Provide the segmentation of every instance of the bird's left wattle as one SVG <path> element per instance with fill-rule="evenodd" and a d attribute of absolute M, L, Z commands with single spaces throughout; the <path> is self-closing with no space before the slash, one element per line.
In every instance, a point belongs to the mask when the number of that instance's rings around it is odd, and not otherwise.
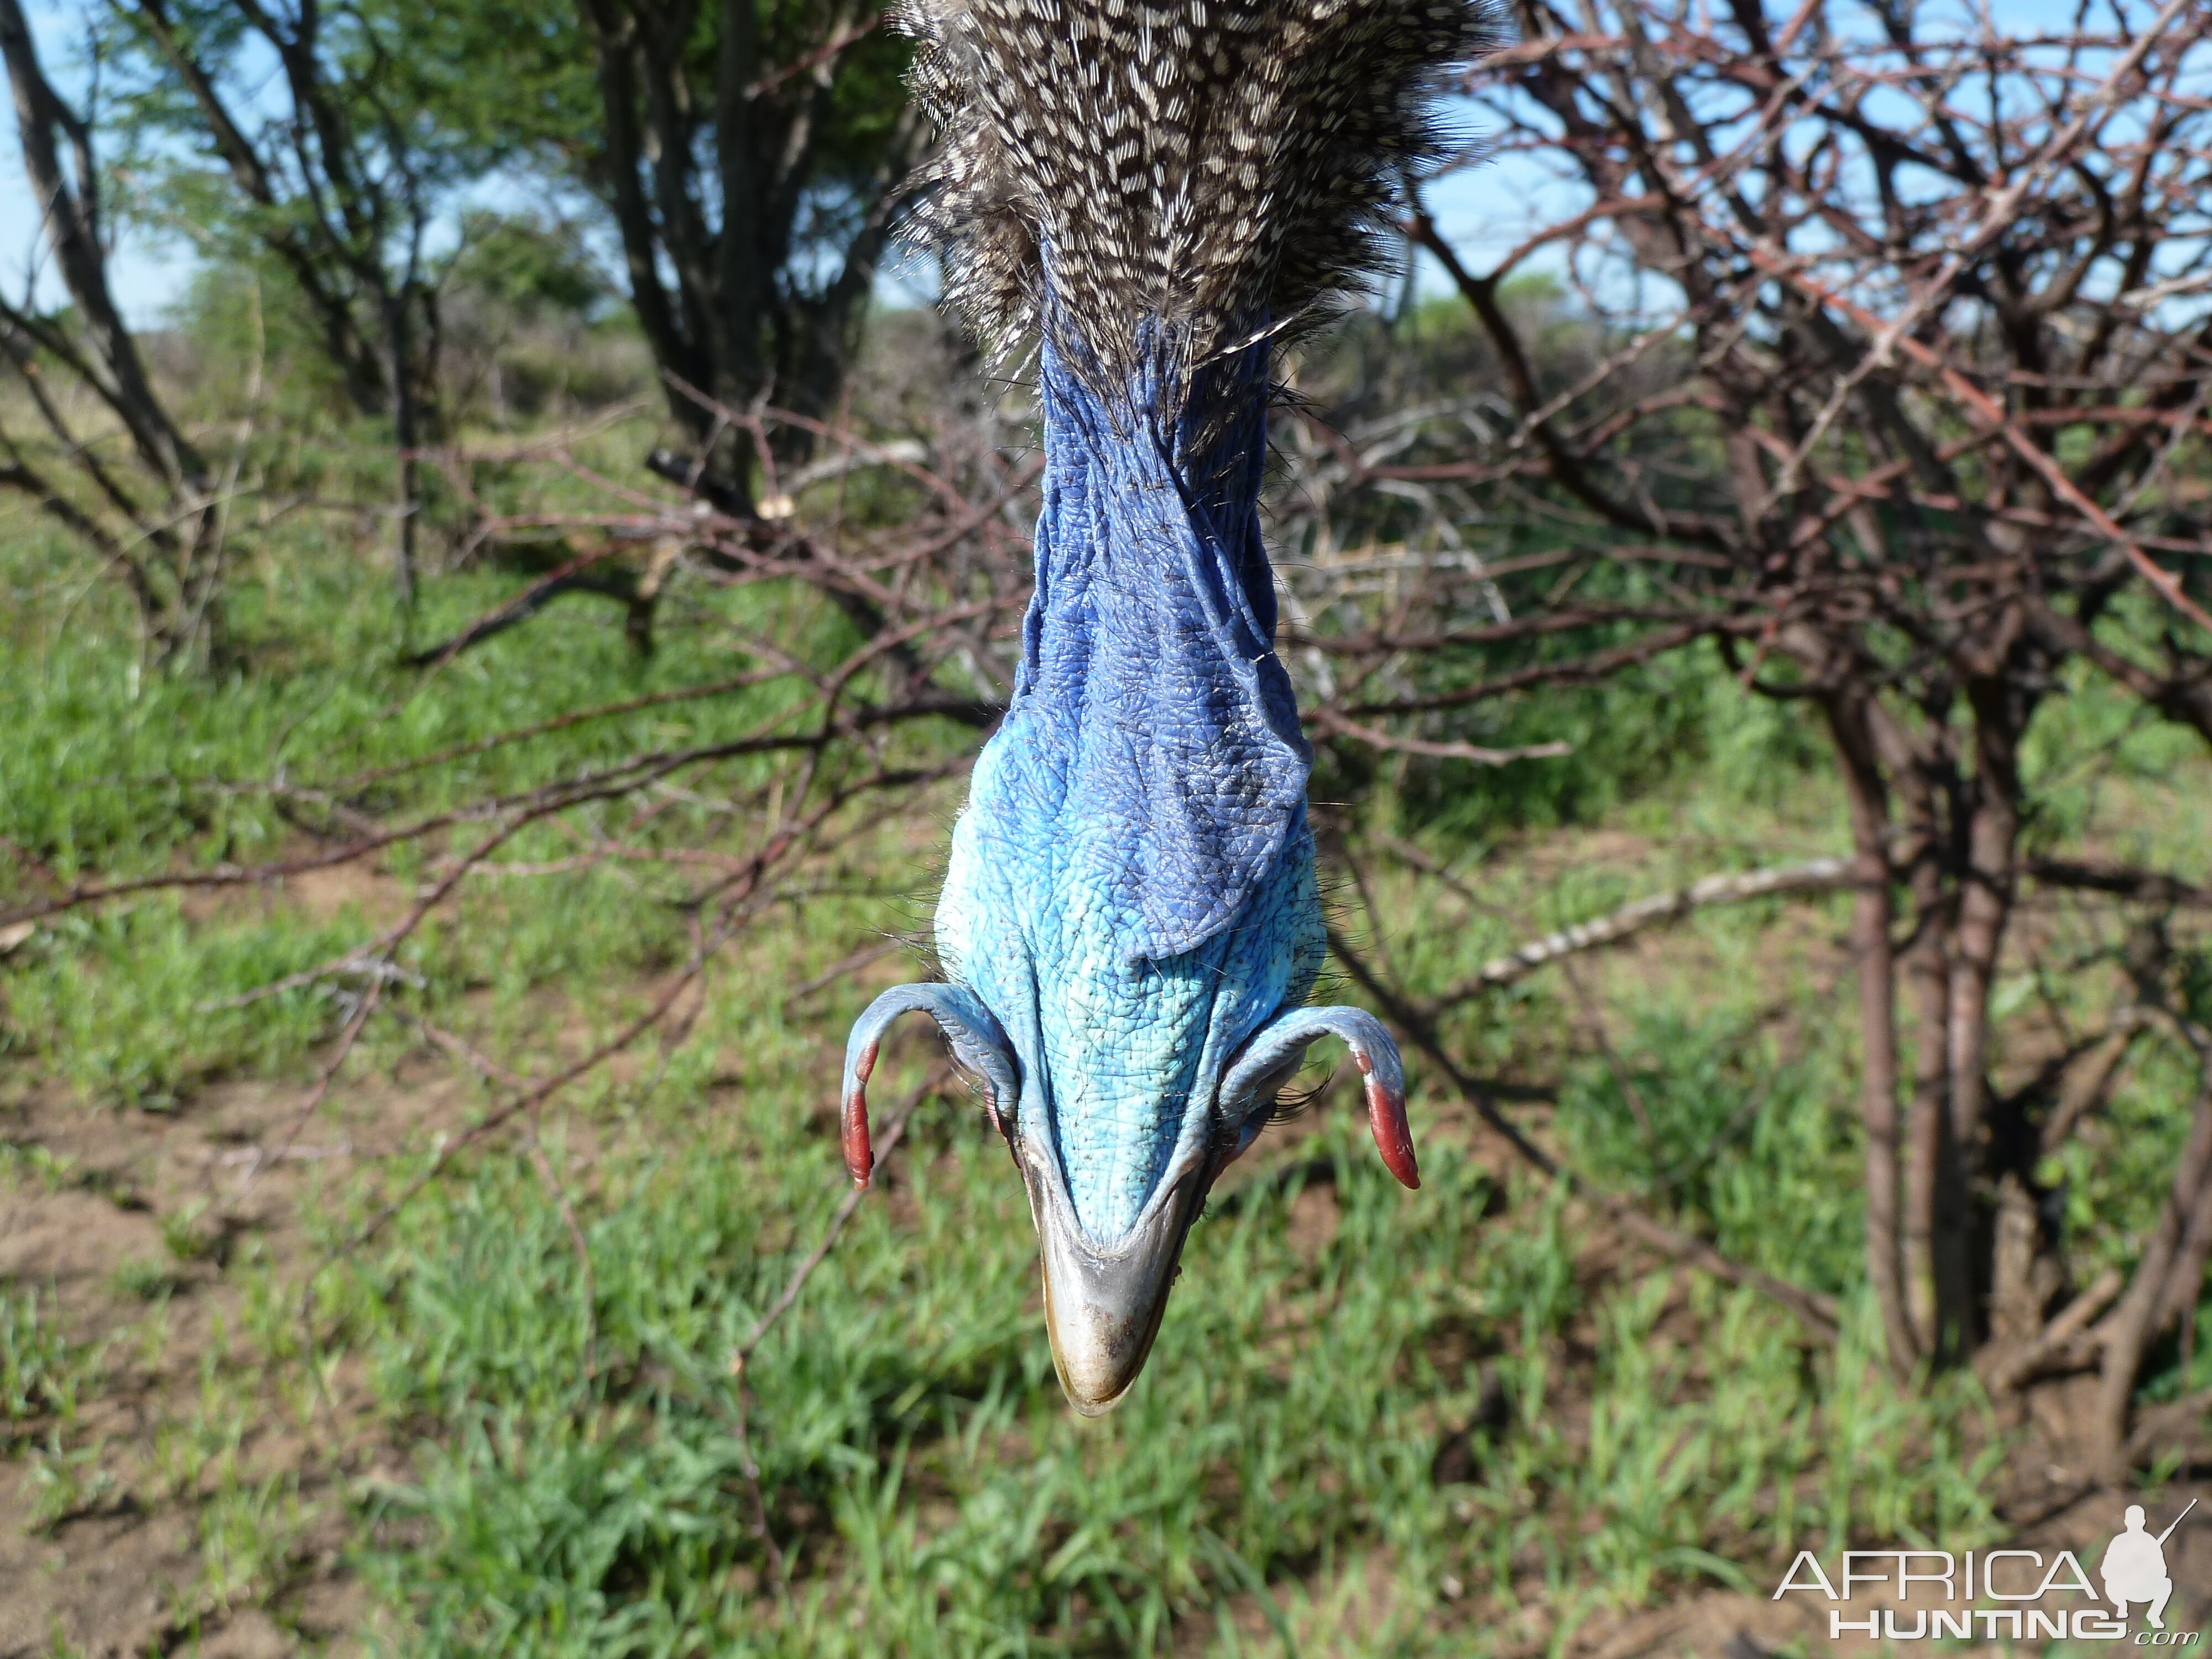
<path fill-rule="evenodd" d="M 915 82 L 946 138 L 918 219 L 945 258 L 948 297 L 989 342 L 1035 341 L 1046 466 L 1021 664 L 1006 717 L 979 758 L 935 918 L 944 982 L 887 991 L 860 1017 L 848 1042 L 844 1085 L 845 1152 L 856 1181 L 871 1172 L 865 1093 L 887 1024 L 908 1011 L 933 1016 L 1015 1152 L 1039 1237 L 1050 1340 L 1061 1383 L 1077 1411 L 1097 1415 L 1123 1396 L 1150 1353 L 1188 1230 L 1218 1173 L 1252 1143 L 1311 1042 L 1338 1036 L 1360 1067 L 1375 1141 L 1394 1176 L 1419 1185 L 1397 1049 L 1376 1018 L 1355 1008 L 1306 1006 L 1326 951 L 1304 799 L 1310 762 L 1287 674 L 1273 650 L 1276 604 L 1258 519 L 1271 349 L 1375 259 L 1376 231 L 1395 179 L 1434 149 L 1428 111 L 1438 64 L 1469 55 L 1484 37 L 1482 13 L 1462 0 L 1262 0 L 1162 9 L 1122 0 L 983 0 L 956 10 L 925 3 L 904 21 L 921 41 Z"/>

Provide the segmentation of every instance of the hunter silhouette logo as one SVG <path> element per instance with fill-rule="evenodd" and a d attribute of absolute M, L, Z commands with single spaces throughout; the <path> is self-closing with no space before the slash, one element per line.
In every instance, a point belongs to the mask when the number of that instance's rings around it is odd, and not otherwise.
<path fill-rule="evenodd" d="M 2099 1569 L 2108 1599 L 2115 1605 L 2120 1620 L 2127 1620 L 2130 1603 L 2148 1604 L 2148 1622 L 2154 1630 L 2164 1631 L 2164 1612 L 2174 1589 L 2164 1561 L 2163 1545 L 2197 1502 L 2194 1498 L 2172 1524 L 2154 1537 L 2146 1532 L 2146 1512 L 2141 1505 L 2130 1505 L 2124 1514 L 2124 1529 L 2109 1545 Z"/>

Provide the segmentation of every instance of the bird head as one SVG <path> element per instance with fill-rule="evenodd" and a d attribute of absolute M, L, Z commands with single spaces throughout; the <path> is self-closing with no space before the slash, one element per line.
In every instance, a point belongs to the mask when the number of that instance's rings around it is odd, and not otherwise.
<path fill-rule="evenodd" d="M 915 218 L 944 257 L 947 297 L 988 340 L 1033 343 L 1046 465 L 1021 663 L 1006 718 L 979 757 L 934 921 L 944 981 L 885 992 L 853 1030 L 843 1080 L 846 1156 L 856 1181 L 871 1170 L 865 1091 L 889 1023 L 908 1011 L 933 1016 L 1015 1155 L 1039 1237 L 1048 1330 L 1062 1387 L 1079 1412 L 1102 1413 L 1125 1395 L 1152 1348 L 1187 1234 L 1219 1173 L 1254 1140 L 1311 1043 L 1341 1038 L 1359 1066 L 1377 1147 L 1401 1182 L 1418 1185 L 1398 1054 L 1380 1023 L 1357 1009 L 1308 1006 L 1326 949 L 1305 799 L 1311 756 L 1273 640 L 1277 607 L 1258 518 L 1272 350 L 1373 258 L 1378 222 L 1397 179 L 1433 143 L 1425 104 L 1437 63 L 1471 50 L 1480 19 L 1465 0 L 1221 0 L 1162 10 L 1138 0 L 922 0 L 904 21 L 921 40 L 914 80 L 945 141 Z"/>

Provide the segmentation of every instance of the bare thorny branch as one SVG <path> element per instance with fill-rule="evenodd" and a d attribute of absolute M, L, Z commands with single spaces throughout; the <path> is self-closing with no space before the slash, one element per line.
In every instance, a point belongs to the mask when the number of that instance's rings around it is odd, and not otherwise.
<path fill-rule="evenodd" d="M 2161 872 L 2100 871 L 2081 856 L 2030 856 L 2022 750 L 2036 713 L 2089 672 L 2212 743 L 2212 517 L 2207 512 L 2212 399 L 2212 13 L 2164 0 L 2014 40 L 1935 7 L 1696 6 L 1671 0 L 1520 0 L 1520 42 L 1469 76 L 1497 149 L 1552 179 L 1492 262 L 1449 240 L 1417 200 L 1405 228 L 1465 303 L 1475 332 L 1445 396 L 1419 378 L 1310 364 L 1302 410 L 1281 428 L 1288 659 L 1304 681 L 1316 734 L 1357 735 L 1405 768 L 1534 757 L 1515 701 L 1534 688 L 1598 685 L 1702 642 L 1747 690 L 1818 714 L 1852 814 L 1852 854 L 1802 871 L 1714 877 L 1528 945 L 1456 985 L 1419 993 L 1353 966 L 1437 1066 L 1437 1018 L 1542 966 L 1728 896 L 1849 890 L 1858 978 L 1869 1272 L 1898 1373 L 1992 1356 L 1976 1218 L 1999 1180 L 2033 1181 L 2004 1161 L 1992 1072 L 1990 990 L 2027 884 L 2104 895 L 2115 906 L 2194 906 L 2196 890 Z M 2169 1330 L 2200 1267 L 2192 1219 L 2212 1197 L 2191 1139 L 2162 1221 L 2121 1302 Z M 2095 1359 L 2108 1385 L 2091 1462 L 2117 1479 L 2143 1342 L 2118 1340 L 2111 1315 Z"/>
<path fill-rule="evenodd" d="M 421 847 L 429 873 L 398 921 L 320 964 L 206 1006 L 210 1012 L 349 983 L 337 1035 L 289 1122 L 242 1170 L 241 1193 L 264 1167 L 286 1161 L 380 1018 L 395 1022 L 482 1080 L 495 1098 L 470 1122 L 441 1132 L 417 1168 L 331 1257 L 332 1262 L 367 1246 L 459 1158 L 517 1127 L 576 1248 L 591 1329 L 588 1233 L 543 1146 L 542 1114 L 556 1096 L 654 1034 L 681 1042 L 701 1002 L 692 993 L 752 920 L 802 890 L 806 870 L 880 818 L 884 803 L 911 804 L 934 783 L 959 776 L 972 759 L 968 745 L 907 735 L 932 721 L 956 731 L 991 716 L 1023 588 L 1006 568 L 1021 553 L 1018 528 L 999 514 L 1026 473 L 970 445 L 982 465 L 951 482 L 924 471 L 921 509 L 888 521 L 755 525 L 646 500 L 661 528 L 680 533 L 692 576 L 718 585 L 781 581 L 794 590 L 864 595 L 874 628 L 849 654 L 817 660 L 795 640 L 726 629 L 745 670 L 715 681 L 560 715 L 407 761 L 318 779 L 187 784 L 216 795 L 264 795 L 319 845 L 252 865 L 178 868 L 123 879 L 64 881 L 34 858 L 19 860 L 34 878 L 0 925 L 25 933 L 64 913 L 174 890 L 248 890 Z M 424 977 L 410 963 L 426 921 L 454 910 L 485 878 L 582 869 L 613 860 L 664 871 L 659 899 L 693 917 L 690 955 L 643 1007 L 586 1053 L 544 1072 L 492 1057 L 430 1015 Z M 396 786 L 437 786 L 443 768 L 580 724 L 747 692 L 769 692 L 764 716 L 738 737 L 649 750 L 529 786 L 409 811 L 388 805 Z M 582 854 L 539 866 L 500 861 L 519 836 L 568 828 Z M 811 993 L 871 958 L 860 951 L 800 988 Z M 699 844 L 726 830 L 737 849 Z M 629 550 L 617 544 L 594 556 L 615 560 Z"/>

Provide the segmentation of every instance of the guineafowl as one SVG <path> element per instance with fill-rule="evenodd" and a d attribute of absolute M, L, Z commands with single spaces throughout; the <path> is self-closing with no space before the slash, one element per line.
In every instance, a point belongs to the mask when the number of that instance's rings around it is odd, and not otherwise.
<path fill-rule="evenodd" d="M 865 1091 L 888 1023 L 909 1010 L 933 1015 L 1016 1157 L 1039 1238 L 1049 1337 L 1061 1384 L 1077 1412 L 1101 1414 L 1126 1394 L 1152 1349 L 1186 1236 L 1216 1177 L 1255 1140 L 1311 1042 L 1341 1038 L 1363 1073 L 1373 1137 L 1393 1174 L 1418 1186 L 1399 1053 L 1380 1022 L 1357 1008 L 1307 1006 L 1327 949 L 1305 799 L 1311 760 L 1287 673 L 1273 651 L 1276 599 L 1257 514 L 1273 357 L 1385 258 L 1398 189 L 1443 149 L 1435 106 L 1444 66 L 1471 58 L 1490 36 L 1490 15 L 1470 0 L 913 0 L 902 21 L 919 44 L 911 83 L 943 137 L 909 217 L 943 262 L 945 301 L 994 353 L 1033 364 L 1046 460 L 1020 665 L 1007 714 L 977 762 L 934 921 L 945 982 L 898 987 L 874 1001 L 851 1032 L 844 1078 L 844 1151 L 856 1181 L 872 1170 Z"/>

